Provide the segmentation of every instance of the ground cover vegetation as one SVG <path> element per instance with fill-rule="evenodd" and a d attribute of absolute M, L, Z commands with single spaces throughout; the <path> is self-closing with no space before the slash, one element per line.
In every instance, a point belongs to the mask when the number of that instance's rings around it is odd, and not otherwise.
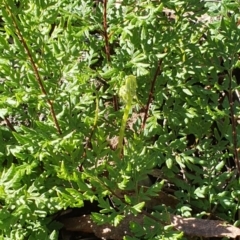
<path fill-rule="evenodd" d="M 63 231 L 80 229 L 84 231 L 84 224 L 91 222 L 90 232 L 99 238 L 112 239 L 198 239 L 214 237 L 225 238 L 238 236 L 239 216 L 239 176 L 240 172 L 239 153 L 239 129 L 238 125 L 240 72 L 239 53 L 240 46 L 239 11 L 240 4 L 238 0 L 207 1 L 185 0 L 164 0 L 158 1 L 140 0 L 104 1 L 83 0 L 76 1 L 68 0 L 47 1 L 37 0 L 2 0 L 0 4 L 0 187 L 0 239 L 67 239 Z M 90 204 L 87 215 L 79 215 L 66 219 L 64 215 L 66 211 L 86 208 Z M 224 232 L 216 227 L 223 221 Z M 80 220 L 74 225 L 74 219 Z"/>

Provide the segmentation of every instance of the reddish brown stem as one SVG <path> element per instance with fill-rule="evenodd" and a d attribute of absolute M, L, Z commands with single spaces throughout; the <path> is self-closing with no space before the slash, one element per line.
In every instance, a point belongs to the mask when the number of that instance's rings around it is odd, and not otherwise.
<path fill-rule="evenodd" d="M 8 119 L 7 117 L 4 117 L 4 119 L 6 123 L 6 124 L 10 130 L 14 131 L 15 133 L 16 131 L 14 127 Z"/>
<path fill-rule="evenodd" d="M 103 31 L 105 42 L 105 49 L 106 57 L 109 64 L 111 62 L 110 47 L 109 42 L 109 38 L 107 28 L 108 27 L 107 24 L 107 0 L 104 0 L 103 3 L 104 6 L 103 11 Z M 118 101 L 116 96 L 114 94 L 113 99 L 113 105 L 116 112 L 118 109 Z"/>
<path fill-rule="evenodd" d="M 9 6 L 6 6 L 7 9 L 11 17 L 18 36 L 26 52 L 29 59 L 35 75 L 37 81 L 41 91 L 43 95 L 44 95 L 47 97 L 47 101 L 50 107 L 50 111 L 54 121 L 56 127 L 59 134 L 62 134 L 56 115 L 54 110 L 53 103 L 48 97 L 48 95 L 43 84 L 43 82 L 41 78 L 38 70 L 34 60 L 32 56 L 31 52 L 22 34 L 17 24 L 17 22 L 10 9 Z"/>
<path fill-rule="evenodd" d="M 105 50 L 108 63 L 109 62 L 111 61 L 110 54 L 110 50 L 108 37 L 107 26 L 107 0 L 104 0 L 103 5 L 104 3 L 103 18 L 103 28 L 105 43 Z"/>
<path fill-rule="evenodd" d="M 229 74 L 228 72 L 229 80 L 229 89 L 228 94 L 229 98 L 230 110 L 231 119 L 232 125 L 231 123 L 232 129 L 232 133 L 234 156 L 235 165 L 236 165 L 238 173 L 238 176 L 240 176 L 240 166 L 238 150 L 237 135 L 236 120 L 234 114 L 234 104 L 232 92 L 232 70 Z"/>
<path fill-rule="evenodd" d="M 145 110 L 142 126 L 142 130 L 144 130 L 148 115 L 149 108 L 153 98 L 154 89 L 156 82 L 156 80 L 159 74 L 161 74 L 161 70 L 162 60 L 161 58 L 158 63 L 157 69 L 156 70 L 151 84 L 151 88 L 149 93 L 147 105 L 146 104 Z"/>

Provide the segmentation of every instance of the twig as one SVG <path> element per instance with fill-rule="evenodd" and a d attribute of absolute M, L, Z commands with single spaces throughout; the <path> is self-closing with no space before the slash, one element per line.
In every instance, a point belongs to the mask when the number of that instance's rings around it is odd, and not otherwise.
<path fill-rule="evenodd" d="M 149 93 L 147 105 L 146 104 L 145 110 L 142 126 L 142 130 L 144 130 L 146 122 L 148 115 L 149 108 L 153 98 L 154 89 L 157 77 L 161 72 L 162 59 L 160 59 L 158 63 L 157 69 L 156 70 L 151 84 L 151 88 Z"/>
<path fill-rule="evenodd" d="M 229 97 L 230 111 L 231 119 L 232 125 L 231 123 L 232 129 L 232 135 L 234 155 L 234 159 L 238 172 L 238 177 L 240 174 L 240 166 L 238 150 L 237 143 L 237 137 L 236 124 L 236 120 L 234 114 L 234 104 L 232 92 L 232 68 L 229 73 L 228 71 L 229 81 L 229 89 L 228 93 Z"/>
<path fill-rule="evenodd" d="M 7 4 L 5 5 L 11 17 L 15 28 L 17 32 L 17 36 L 18 36 L 26 52 L 29 59 L 35 75 L 37 81 L 41 91 L 43 95 L 44 95 L 47 97 L 47 101 L 50 107 L 50 111 L 54 121 L 56 127 L 59 134 L 61 135 L 62 133 L 54 110 L 53 103 L 48 97 L 48 95 L 43 84 L 43 82 L 41 78 L 37 67 L 35 63 L 30 50 L 17 24 L 17 22 L 8 5 Z"/>
<path fill-rule="evenodd" d="M 103 28 L 105 43 L 105 49 L 108 63 L 109 62 L 111 61 L 110 54 L 110 50 L 108 37 L 107 28 L 107 0 L 104 0 L 103 5 L 104 3 L 103 16 Z"/>
<path fill-rule="evenodd" d="M 10 130 L 14 131 L 15 133 L 16 131 L 14 127 L 8 119 L 7 117 L 4 117 L 4 119 L 6 123 L 6 124 Z"/>
<path fill-rule="evenodd" d="M 105 42 L 105 47 L 106 57 L 109 64 L 111 61 L 110 49 L 109 42 L 109 38 L 107 30 L 107 0 L 104 0 L 103 3 L 104 6 L 103 11 L 103 31 Z M 118 101 L 116 95 L 113 95 L 113 105 L 116 112 L 119 108 L 118 107 Z"/>

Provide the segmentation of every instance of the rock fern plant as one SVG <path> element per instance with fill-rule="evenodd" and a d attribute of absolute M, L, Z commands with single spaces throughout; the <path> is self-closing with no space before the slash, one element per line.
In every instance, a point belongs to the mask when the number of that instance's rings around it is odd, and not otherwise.
<path fill-rule="evenodd" d="M 83 207 L 85 201 L 97 201 L 101 211 L 92 213 L 92 219 L 99 224 L 108 223 L 116 226 L 128 215 L 145 214 L 144 228 L 131 222 L 132 234 L 124 239 L 185 239 L 181 233 L 166 226 L 171 224 L 166 219 L 172 214 L 202 217 L 210 216 L 223 219 L 231 223 L 238 223 L 236 216 L 239 210 L 239 182 L 238 131 L 236 119 L 240 106 L 235 101 L 239 81 L 237 68 L 240 44 L 238 23 L 239 19 L 239 1 L 214 1 L 208 2 L 192 0 L 134 1 L 79 1 L 61 0 L 55 1 L 1 0 L 0 7 L 0 167 L 0 239 L 58 239 L 58 231 L 62 226 L 53 219 L 52 215 L 62 209 Z M 124 81 L 131 77 L 137 80 L 136 99 L 128 107 L 126 115 L 125 103 L 119 97 L 119 90 L 123 96 Z M 165 202 L 149 207 L 148 201 L 163 191 L 169 191 L 178 200 L 174 209 Z M 154 175 L 154 180 L 145 191 L 144 181 L 150 176 Z M 158 170 L 158 175 L 153 174 L 153 170 Z"/>

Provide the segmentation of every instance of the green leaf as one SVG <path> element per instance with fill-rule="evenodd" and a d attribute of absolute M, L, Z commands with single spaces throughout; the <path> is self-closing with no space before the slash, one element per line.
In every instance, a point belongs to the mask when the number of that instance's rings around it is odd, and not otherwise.
<path fill-rule="evenodd" d="M 8 112 L 9 111 L 5 108 L 6 109 L 1 108 L 0 111 L 0 117 L 3 118 L 5 117 Z"/>
<path fill-rule="evenodd" d="M 189 89 L 185 88 L 183 88 L 182 91 L 186 94 L 190 96 L 192 96 L 193 95 L 191 91 Z"/>
<path fill-rule="evenodd" d="M 116 73 L 117 75 L 117 69 L 111 68 L 106 71 L 101 73 L 101 77 L 105 78 L 103 79 L 108 79 L 112 78 Z"/>
<path fill-rule="evenodd" d="M 169 157 L 166 161 L 166 164 L 169 169 L 171 169 L 173 165 L 173 160 L 170 158 Z"/>
<path fill-rule="evenodd" d="M 58 232 L 55 230 L 53 230 L 49 236 L 49 240 L 57 240 L 58 238 Z"/>
<path fill-rule="evenodd" d="M 209 188 L 207 186 L 203 186 L 201 187 L 197 187 L 199 188 L 195 189 L 194 194 L 199 198 L 205 198 L 205 197 L 208 192 Z"/>
<path fill-rule="evenodd" d="M 145 206 L 145 202 L 140 202 L 142 203 L 139 203 L 133 206 L 133 209 L 137 211 L 137 212 L 141 212 L 142 208 Z"/>
<path fill-rule="evenodd" d="M 122 215 L 117 215 L 114 219 L 113 226 L 116 227 L 117 227 L 124 218 L 124 216 Z"/>

